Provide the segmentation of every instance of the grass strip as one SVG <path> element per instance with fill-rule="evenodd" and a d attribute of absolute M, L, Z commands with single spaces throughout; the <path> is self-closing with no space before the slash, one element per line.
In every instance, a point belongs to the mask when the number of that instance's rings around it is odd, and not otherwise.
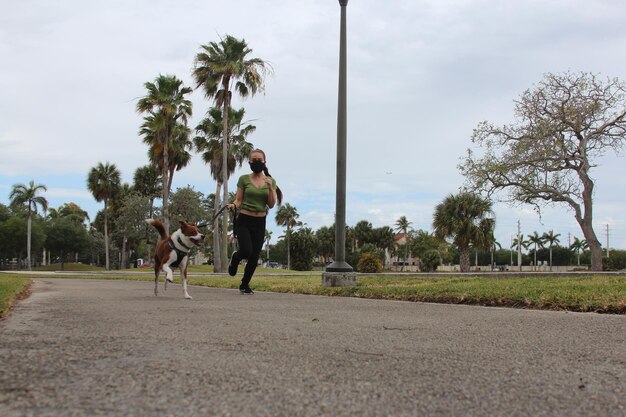
<path fill-rule="evenodd" d="M 540 309 L 619 314 L 626 314 L 626 275 L 611 276 L 590 274 L 575 276 L 535 276 L 519 278 L 503 278 L 476 276 L 459 277 L 442 275 L 436 278 L 425 278 L 412 276 L 358 275 L 356 287 L 343 287 L 325 288 L 321 286 L 321 273 L 317 275 L 287 276 L 273 276 L 265 275 L 261 272 L 252 279 L 252 287 L 258 291 L 265 291 L 333 296 L 343 296 L 404 301 L 413 301 Z M 189 276 L 189 285 L 195 285 L 222 288 L 238 288 L 241 279 L 220 275 L 210 276 Z M 59 277 L 70 277 L 100 279 L 119 279 L 153 281 L 151 274 L 139 274 L 125 273 L 105 275 L 82 275 L 77 271 L 75 275 L 55 275 Z M 180 279 L 175 273 L 175 283 L 180 283 Z"/>
<path fill-rule="evenodd" d="M 12 307 L 16 304 L 18 300 L 25 298 L 29 295 L 32 282 L 31 279 L 24 277 L 0 275 L 0 319 L 6 318 L 9 314 Z"/>

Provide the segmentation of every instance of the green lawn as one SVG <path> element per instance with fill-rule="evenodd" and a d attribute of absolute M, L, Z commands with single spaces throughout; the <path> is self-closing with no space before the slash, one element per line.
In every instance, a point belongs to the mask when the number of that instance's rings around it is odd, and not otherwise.
<path fill-rule="evenodd" d="M 19 276 L 4 275 L 0 275 L 0 319 L 5 318 L 9 313 L 11 308 L 19 299 L 28 295 L 29 289 L 32 281 L 28 278 Z"/>
<path fill-rule="evenodd" d="M 357 286 L 348 288 L 322 288 L 321 283 L 321 273 L 306 273 L 299 275 L 280 276 L 264 275 L 270 273 L 291 273 L 292 271 L 269 269 L 259 269 L 251 284 L 253 288 L 259 291 L 267 291 L 335 296 L 346 296 L 378 299 L 500 306 L 526 308 L 626 314 L 626 275 L 533 276 L 521 278 L 513 278 L 474 276 L 465 277 L 440 275 L 436 277 L 365 275 L 357 277 Z M 189 284 L 195 285 L 225 288 L 239 288 L 240 273 L 237 278 L 221 275 L 189 276 Z M 136 269 L 103 275 L 81 275 L 80 271 L 72 275 L 62 275 L 66 277 L 97 279 L 154 280 L 150 273 L 138 274 Z M 176 284 L 180 281 L 176 270 L 175 277 Z M 147 273 L 151 270 L 140 270 Z"/>

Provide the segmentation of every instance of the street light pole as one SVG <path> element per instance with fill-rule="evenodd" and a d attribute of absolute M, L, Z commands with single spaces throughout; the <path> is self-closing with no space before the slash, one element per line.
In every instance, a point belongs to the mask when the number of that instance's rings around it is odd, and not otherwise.
<path fill-rule="evenodd" d="M 352 267 L 345 260 L 346 177 L 347 137 L 347 84 L 346 69 L 347 65 L 346 52 L 346 11 L 348 0 L 339 0 L 341 12 L 340 39 L 339 77 L 338 100 L 337 143 L 336 201 L 335 224 L 335 261 L 329 265 L 323 275 L 323 286 L 350 286 L 355 285 L 355 274 Z"/>

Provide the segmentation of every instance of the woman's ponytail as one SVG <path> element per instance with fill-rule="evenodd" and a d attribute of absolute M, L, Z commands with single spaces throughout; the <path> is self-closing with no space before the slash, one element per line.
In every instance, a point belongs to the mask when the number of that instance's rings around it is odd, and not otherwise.
<path fill-rule="evenodd" d="M 278 202 L 278 206 L 282 204 L 283 195 L 281 190 L 277 185 L 276 190 Z M 264 166 L 263 170 L 265 175 L 268 177 L 272 178 L 267 168 L 267 166 Z"/>

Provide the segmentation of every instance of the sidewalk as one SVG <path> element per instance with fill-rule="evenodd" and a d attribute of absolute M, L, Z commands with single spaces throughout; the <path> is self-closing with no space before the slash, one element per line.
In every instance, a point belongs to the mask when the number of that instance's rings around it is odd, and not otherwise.
<path fill-rule="evenodd" d="M 626 412 L 626 316 L 569 313 L 267 293 L 248 296 L 233 290 L 191 287 L 192 301 L 183 300 L 179 284 L 155 298 L 151 282 L 35 278 L 32 297 L 20 303 L 7 320 L 0 322 L 0 415 L 4 417 L 31 416 L 471 416 L 623 416 Z"/>

